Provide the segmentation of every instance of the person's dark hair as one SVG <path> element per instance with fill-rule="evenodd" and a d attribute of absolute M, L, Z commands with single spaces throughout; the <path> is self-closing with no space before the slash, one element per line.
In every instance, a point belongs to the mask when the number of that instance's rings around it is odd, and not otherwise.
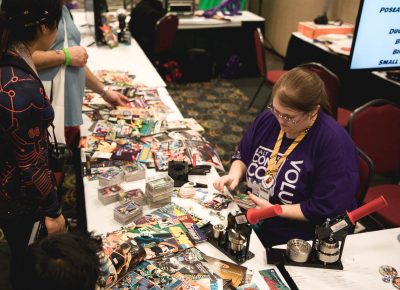
<path fill-rule="evenodd" d="M 62 0 L 38 0 L 34 1 L 30 0 L 3 0 L 1 5 L 0 16 L 0 58 L 14 42 L 20 42 L 26 43 L 34 40 L 37 38 L 39 25 L 44 25 L 51 29 L 55 29 L 60 21 L 63 2 Z"/>
<path fill-rule="evenodd" d="M 277 98 L 286 106 L 299 111 L 308 112 L 314 111 L 319 104 L 322 110 L 331 115 L 331 109 L 329 104 L 324 82 L 321 79 L 317 74 L 306 69 L 297 67 L 284 74 L 275 84 L 272 91 L 272 97 Z"/>
<path fill-rule="evenodd" d="M 86 235 L 74 233 L 62 233 L 49 236 L 38 242 L 33 244 L 29 248 L 29 253 L 27 257 L 25 272 L 25 276 L 29 284 L 29 288 L 33 289 L 52 290 L 56 289 L 61 290 L 94 290 L 96 286 L 96 282 L 99 276 L 99 272 L 100 262 L 97 253 L 101 248 L 101 239 L 97 237 L 90 237 Z"/>

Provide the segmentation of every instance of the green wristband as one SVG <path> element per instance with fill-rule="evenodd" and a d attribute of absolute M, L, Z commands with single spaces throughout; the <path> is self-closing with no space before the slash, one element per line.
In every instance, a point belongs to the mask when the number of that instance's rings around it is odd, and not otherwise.
<path fill-rule="evenodd" d="M 71 64 L 71 60 L 70 53 L 68 49 L 69 48 L 63 48 L 63 49 L 65 56 L 65 66 L 69 66 Z"/>

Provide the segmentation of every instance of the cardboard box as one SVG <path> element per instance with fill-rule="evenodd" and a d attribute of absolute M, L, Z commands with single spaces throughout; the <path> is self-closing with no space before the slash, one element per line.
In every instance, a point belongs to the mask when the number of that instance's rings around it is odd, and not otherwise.
<path fill-rule="evenodd" d="M 344 23 L 340 26 L 336 25 L 329 25 L 331 24 L 323 25 L 318 25 L 311 21 L 306 21 L 308 22 L 299 22 L 298 25 L 297 31 L 307 37 L 314 39 L 321 35 L 330 34 L 353 34 L 354 30 L 354 24 Z"/>

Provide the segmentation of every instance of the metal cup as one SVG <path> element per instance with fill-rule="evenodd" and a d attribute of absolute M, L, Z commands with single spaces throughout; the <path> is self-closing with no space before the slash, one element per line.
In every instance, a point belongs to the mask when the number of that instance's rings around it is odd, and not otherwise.
<path fill-rule="evenodd" d="M 218 224 L 213 226 L 213 238 L 217 240 L 220 239 L 220 238 L 224 232 L 225 231 L 225 227 L 221 224 Z"/>
<path fill-rule="evenodd" d="M 245 237 L 238 232 L 232 229 L 228 231 L 228 234 L 229 246 L 231 250 L 235 251 L 233 252 L 241 251 L 245 245 L 247 240 L 246 239 Z"/>
<path fill-rule="evenodd" d="M 287 246 L 286 253 L 290 260 L 301 263 L 306 262 L 308 258 L 311 251 L 311 246 L 307 241 L 300 239 L 292 239 L 287 242 Z"/>

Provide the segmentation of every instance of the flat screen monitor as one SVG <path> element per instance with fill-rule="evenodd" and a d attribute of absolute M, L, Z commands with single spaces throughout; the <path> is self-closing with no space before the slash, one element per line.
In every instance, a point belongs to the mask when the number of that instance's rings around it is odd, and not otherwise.
<path fill-rule="evenodd" d="M 350 70 L 392 70 L 400 68 L 400 0 L 361 0 L 356 25 L 351 53 Z"/>

